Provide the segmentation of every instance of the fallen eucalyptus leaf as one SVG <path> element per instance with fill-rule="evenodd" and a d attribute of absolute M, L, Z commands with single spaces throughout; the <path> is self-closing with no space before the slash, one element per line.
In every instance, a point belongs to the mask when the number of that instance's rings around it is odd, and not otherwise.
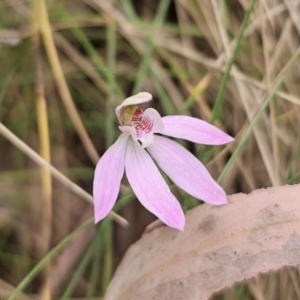
<path fill-rule="evenodd" d="M 186 224 L 185 231 L 181 232 L 167 227 L 162 227 L 144 235 L 139 241 L 130 247 L 119 267 L 108 289 L 105 300 L 180 300 L 207 299 L 214 293 L 235 283 L 272 270 L 276 270 L 287 265 L 293 266 L 300 263 L 300 185 L 269 188 L 255 191 L 248 195 L 242 194 L 228 196 L 229 204 L 225 206 L 212 206 L 208 204 L 204 204 L 188 212 L 186 216 Z"/>

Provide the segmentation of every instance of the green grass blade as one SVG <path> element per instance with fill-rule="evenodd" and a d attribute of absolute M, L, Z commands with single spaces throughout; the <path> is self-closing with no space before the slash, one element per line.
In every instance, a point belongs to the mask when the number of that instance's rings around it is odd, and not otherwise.
<path fill-rule="evenodd" d="M 257 0 L 252 0 L 250 6 L 247 11 L 236 39 L 236 44 L 231 57 L 228 63 L 224 74 L 222 78 L 219 91 L 217 95 L 211 119 L 212 124 L 215 120 L 220 118 L 222 112 L 223 106 L 224 95 L 227 83 L 229 79 L 231 70 L 232 67 L 236 58 L 238 51 L 240 47 L 244 32 L 248 23 L 250 16 L 254 8 L 254 6 Z"/>
<path fill-rule="evenodd" d="M 120 0 L 119 3 L 123 8 L 127 16 L 133 23 L 137 24 L 140 20 L 137 15 L 134 7 L 131 1 L 132 0 Z"/>
<path fill-rule="evenodd" d="M 29 273 L 20 283 L 16 288 L 12 294 L 8 299 L 8 300 L 12 300 L 16 299 L 17 295 L 21 292 L 44 267 L 51 259 L 69 243 L 85 230 L 92 226 L 93 226 L 94 222 L 93 218 L 86 222 L 70 234 L 65 238 L 46 255 Z"/>
<path fill-rule="evenodd" d="M 96 291 L 97 281 L 97 280 L 99 276 L 101 265 L 101 261 L 103 244 L 101 240 L 98 240 L 98 241 L 96 246 L 97 250 L 94 254 L 92 269 L 89 279 L 89 284 L 87 293 L 87 297 L 88 299 L 92 299 L 94 296 Z"/>
<path fill-rule="evenodd" d="M 64 300 L 65 300 L 69 299 L 72 295 L 83 273 L 87 267 L 95 251 L 95 246 L 97 242 L 97 239 L 94 239 L 90 244 L 85 254 L 78 267 L 75 271 L 70 282 L 64 292 L 61 298 L 59 299 Z"/>
<path fill-rule="evenodd" d="M 162 25 L 168 8 L 170 4 L 170 0 L 162 0 L 159 5 L 158 10 L 153 23 L 153 27 L 151 33 L 150 42 L 146 45 L 145 46 L 145 53 L 143 57 L 142 61 L 137 72 L 136 77 L 135 83 L 132 94 L 135 94 L 140 91 L 144 82 L 145 78 L 147 75 L 150 68 L 150 65 L 152 60 L 152 56 L 154 48 L 154 39 Z"/>
<path fill-rule="evenodd" d="M 115 91 L 113 82 L 115 82 L 115 75 L 116 53 L 116 30 L 115 25 L 113 19 L 106 30 L 107 34 L 107 44 L 108 62 L 108 66 L 110 75 L 112 80 L 109 83 L 109 89 L 108 100 L 106 103 L 106 114 L 105 121 L 106 141 L 106 145 L 107 149 L 115 140 L 114 119 L 115 115 L 113 102 L 114 92 Z"/>
<path fill-rule="evenodd" d="M 109 84 L 113 86 L 116 93 L 119 97 L 120 99 L 124 99 L 125 98 L 124 94 L 122 90 L 118 85 L 114 78 L 110 73 L 108 68 L 105 64 L 103 60 L 99 55 L 92 44 L 88 39 L 84 33 L 80 28 L 74 26 L 70 29 L 74 35 L 78 40 L 81 44 L 90 57 L 91 59 L 97 67 L 98 70 L 101 75 L 107 80 Z"/>
<path fill-rule="evenodd" d="M 175 109 L 169 96 L 167 92 L 161 83 L 155 72 L 152 72 L 151 76 L 155 87 L 159 95 L 159 100 L 161 104 L 166 115 L 174 115 L 175 113 Z"/>
<path fill-rule="evenodd" d="M 236 159 L 243 149 L 251 135 L 256 125 L 260 119 L 263 113 L 266 109 L 270 103 L 281 84 L 285 74 L 282 74 L 281 76 L 271 90 L 268 96 L 264 102 L 263 103 L 258 112 L 251 123 L 248 129 L 230 158 L 222 172 L 219 177 L 217 182 L 220 183 L 223 181 L 227 173 L 232 166 Z"/>
<path fill-rule="evenodd" d="M 102 296 L 103 294 L 104 296 L 108 286 L 111 279 L 112 274 L 113 260 L 113 242 L 112 238 L 113 234 L 113 228 L 112 226 L 113 224 L 111 220 L 108 221 L 110 221 L 104 234 L 105 251 L 104 256 L 104 267 L 103 271 L 102 290 Z"/>

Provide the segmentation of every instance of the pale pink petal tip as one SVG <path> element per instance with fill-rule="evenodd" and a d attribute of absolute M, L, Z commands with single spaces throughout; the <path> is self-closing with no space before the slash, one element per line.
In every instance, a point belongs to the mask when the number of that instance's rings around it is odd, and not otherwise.
<path fill-rule="evenodd" d="M 143 206 L 169 226 L 180 230 L 184 230 L 185 218 L 179 202 L 171 192 L 168 186 L 149 155 L 142 147 L 139 143 L 129 140 L 126 154 L 125 163 L 126 174 L 129 182 L 136 196 Z"/>
<path fill-rule="evenodd" d="M 220 188 L 222 191 L 218 193 L 218 195 L 214 198 L 210 200 L 213 200 L 209 203 L 216 205 L 218 205 L 219 206 L 228 204 L 228 202 L 226 194 L 224 190 L 220 187 Z"/>
<path fill-rule="evenodd" d="M 167 116 L 162 118 L 164 124 L 164 128 L 162 134 L 173 137 L 185 139 L 195 143 L 211 145 L 222 145 L 233 141 L 234 139 L 230 136 L 218 128 L 209 123 L 199 119 L 188 116 Z"/>
<path fill-rule="evenodd" d="M 169 226 L 173 228 L 177 229 L 181 231 L 184 231 L 185 225 L 185 220 L 184 216 L 183 218 L 180 216 L 174 218 L 178 221 L 170 225 Z"/>
<path fill-rule="evenodd" d="M 179 144 L 172 140 L 161 136 L 156 136 L 155 143 L 146 149 L 155 160 L 159 166 L 170 178 L 177 186 L 196 198 L 215 205 L 222 205 L 227 203 L 226 195 L 222 187 L 218 185 L 200 161 L 187 150 Z"/>
<path fill-rule="evenodd" d="M 97 164 L 95 171 L 93 186 L 94 206 L 94 213 L 95 223 L 96 223 L 103 219 L 110 212 L 114 205 L 118 196 L 121 180 L 124 173 L 126 145 L 127 145 L 128 137 L 127 135 L 121 134 L 117 141 L 106 151 Z"/>

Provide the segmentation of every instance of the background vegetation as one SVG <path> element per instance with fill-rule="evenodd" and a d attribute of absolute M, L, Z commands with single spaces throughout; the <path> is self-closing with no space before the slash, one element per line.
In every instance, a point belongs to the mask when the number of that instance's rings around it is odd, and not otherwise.
<path fill-rule="evenodd" d="M 135 199 L 125 178 L 115 211 L 129 221 L 131 227 L 125 228 L 108 218 L 95 227 L 92 220 L 93 210 L 90 196 L 77 188 L 73 183 L 91 194 L 94 168 L 99 158 L 119 135 L 114 109 L 123 99 L 140 91 L 149 91 L 154 97 L 153 106 L 163 115 L 182 114 L 191 115 L 209 121 L 236 138 L 235 142 L 225 147 L 213 147 L 183 144 L 200 159 L 228 193 L 246 192 L 271 186 L 298 183 L 300 176 L 300 145 L 299 48 L 300 42 L 299 1 L 279 0 L 157 0 L 153 1 L 115 0 L 48 0 L 1 0 L 0 5 L 0 60 L 1 64 L 0 95 L 0 298 L 14 297 L 13 291 L 20 291 L 16 299 L 33 299 L 40 296 L 44 299 L 95 298 L 103 296 L 114 271 L 128 247 L 140 237 L 146 226 L 155 220 Z M 299 270 L 295 268 L 261 276 L 220 293 L 213 299 L 300 299 Z M 54 180 L 48 168 L 41 168 L 29 157 L 27 145 L 58 169 Z M 200 203 L 169 183 L 186 211 Z M 63 174 L 73 182 L 67 182 L 58 174 Z M 25 144 L 17 143 L 14 135 L 20 138 Z"/>

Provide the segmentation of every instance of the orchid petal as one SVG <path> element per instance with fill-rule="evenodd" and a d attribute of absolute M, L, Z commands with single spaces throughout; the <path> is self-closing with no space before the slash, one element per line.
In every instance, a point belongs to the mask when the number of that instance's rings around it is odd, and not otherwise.
<path fill-rule="evenodd" d="M 93 186 L 94 205 L 95 223 L 96 223 L 105 217 L 110 211 L 114 205 L 116 201 L 119 192 L 121 180 L 124 173 L 125 159 L 126 147 L 128 140 L 129 135 L 121 134 L 117 141 L 106 151 L 97 164 L 95 171 Z"/>
<path fill-rule="evenodd" d="M 129 135 L 135 140 L 133 141 L 137 141 L 137 137 L 136 130 L 134 127 L 125 125 L 123 126 L 119 126 L 119 128 L 122 132 L 123 133 L 127 135 Z"/>
<path fill-rule="evenodd" d="M 139 140 L 142 142 L 143 148 L 145 148 L 152 144 L 154 139 L 153 133 L 161 133 L 163 130 L 164 125 L 163 124 L 162 119 L 160 115 L 156 110 L 152 108 L 147 108 L 143 114 L 143 120 L 138 123 L 140 123 L 139 125 L 135 124 L 135 127 L 131 126 L 123 125 L 124 126 L 119 126 L 119 128 L 124 134 L 131 135 L 134 140 L 135 141 Z"/>
<path fill-rule="evenodd" d="M 167 116 L 162 118 L 164 124 L 164 128 L 162 134 L 173 137 L 185 139 L 195 143 L 211 145 L 220 145 L 228 143 L 234 140 L 233 138 L 222 131 L 216 127 L 202 120 L 195 118 L 187 116 Z"/>
<path fill-rule="evenodd" d="M 209 203 L 217 205 L 227 204 L 226 194 L 222 188 L 216 183 L 202 163 L 183 147 L 177 143 L 164 137 L 159 136 L 155 136 L 155 142 L 149 147 L 147 149 L 150 154 L 156 161 L 159 166 L 170 178 L 173 182 L 188 193 L 197 198 Z"/>
<path fill-rule="evenodd" d="M 151 101 L 152 100 L 152 96 L 150 93 L 146 92 L 140 92 L 140 93 L 125 99 L 120 105 L 116 107 L 115 112 L 120 124 L 122 124 L 122 112 L 123 110 L 126 106 L 135 105 Z"/>
<path fill-rule="evenodd" d="M 160 133 L 163 131 L 164 125 L 162 119 L 160 115 L 156 110 L 152 108 L 149 108 L 145 110 L 143 115 L 145 116 L 143 117 L 149 117 L 153 122 L 153 126 L 151 130 L 151 133 Z"/>
<path fill-rule="evenodd" d="M 169 226 L 183 231 L 185 219 L 183 212 L 179 203 L 175 197 L 170 191 L 168 186 L 149 155 L 139 144 L 130 139 L 128 145 L 126 153 L 125 164 L 126 174 L 129 182 L 135 194 L 141 203 L 151 212 Z"/>
<path fill-rule="evenodd" d="M 160 133 L 162 132 L 164 127 L 161 116 L 160 115 L 156 110 L 152 108 L 149 108 L 144 111 L 143 116 L 144 120 L 148 119 L 152 127 L 150 131 L 148 132 L 142 133 L 142 135 L 138 138 L 142 143 L 143 147 L 145 148 L 149 146 L 153 143 L 153 133 Z"/>

